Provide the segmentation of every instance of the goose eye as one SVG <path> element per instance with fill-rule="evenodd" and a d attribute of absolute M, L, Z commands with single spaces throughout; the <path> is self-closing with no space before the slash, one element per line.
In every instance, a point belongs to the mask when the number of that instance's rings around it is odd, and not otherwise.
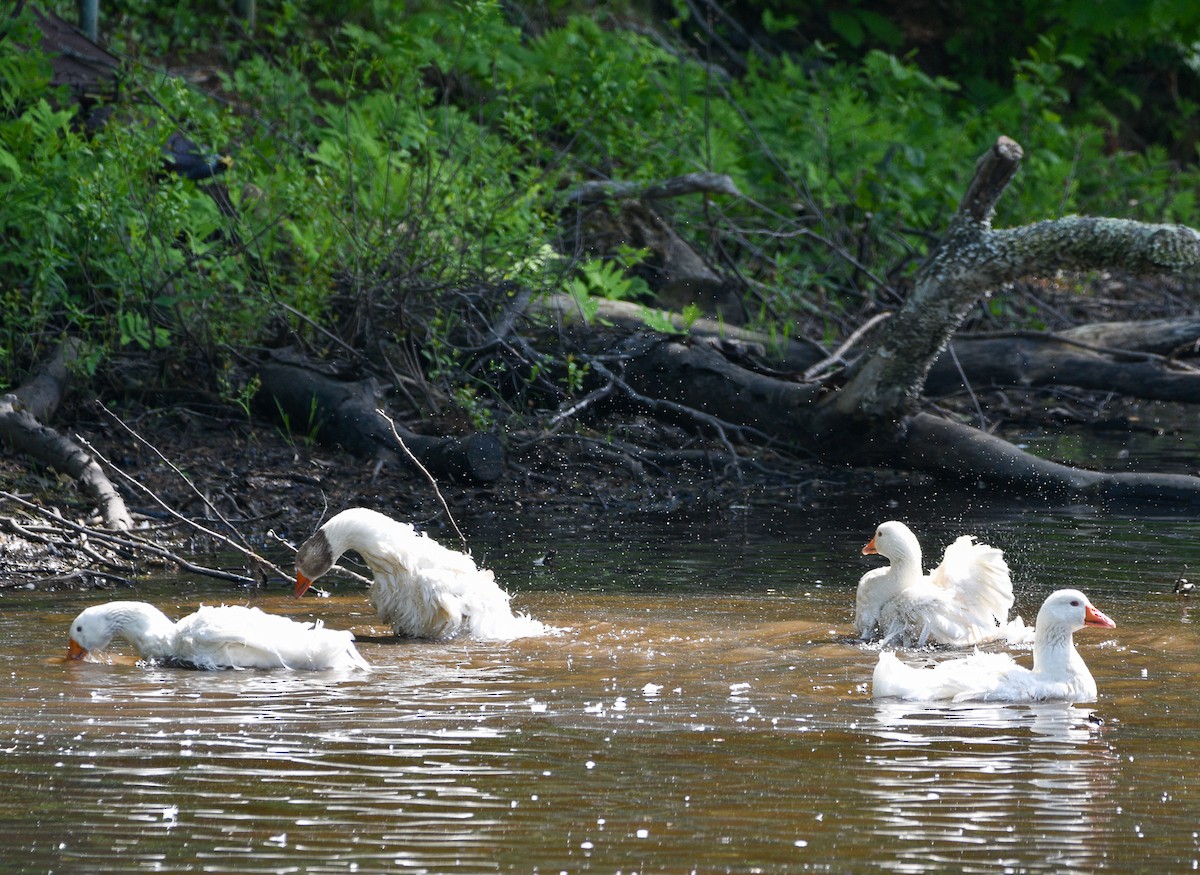
<path fill-rule="evenodd" d="M 81 625 L 77 625 L 76 630 L 78 632 L 82 632 L 82 625 L 80 624 Z"/>
<path fill-rule="evenodd" d="M 1072 606 L 1079 606 L 1080 602 L 1077 600 L 1072 600 L 1071 603 Z"/>

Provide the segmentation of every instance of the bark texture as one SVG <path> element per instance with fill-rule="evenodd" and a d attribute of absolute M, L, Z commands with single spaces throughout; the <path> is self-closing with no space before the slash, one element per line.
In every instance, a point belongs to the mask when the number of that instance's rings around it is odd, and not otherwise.
<path fill-rule="evenodd" d="M 74 478 L 86 495 L 96 503 L 106 528 L 125 532 L 132 527 L 132 519 L 123 499 L 97 461 L 78 444 L 44 423 L 54 415 L 68 386 L 71 364 L 78 355 L 76 343 L 68 341 L 60 345 L 53 356 L 34 377 L 11 393 L 0 396 L 0 437 L 18 452 L 48 467 Z"/>
<path fill-rule="evenodd" d="M 399 425 L 395 426 L 378 412 L 382 405 L 382 387 L 374 380 L 344 381 L 299 362 L 272 360 L 260 366 L 261 389 L 255 403 L 261 411 L 283 421 L 293 433 L 310 434 L 323 443 L 339 446 L 358 456 L 375 458 L 384 452 L 408 465 L 412 463 L 404 447 L 435 477 L 491 483 L 503 475 L 506 455 L 498 440 L 493 435 L 477 434 L 461 437 L 434 437 L 416 434 Z"/>
<path fill-rule="evenodd" d="M 930 368 L 963 320 L 970 306 L 982 295 L 1024 276 L 1049 273 L 1066 268 L 1084 269 L 1115 268 L 1137 273 L 1166 273 L 1200 269 L 1200 234 L 1190 228 L 1101 218 L 1069 217 L 996 232 L 990 226 L 996 202 L 1015 173 L 1022 155 L 1019 145 L 1003 136 L 978 162 L 975 176 L 943 240 L 918 271 L 913 292 L 897 313 L 885 324 L 873 349 L 860 362 L 845 385 L 828 404 L 832 421 L 851 416 L 863 420 L 898 420 L 913 412 Z"/>
<path fill-rule="evenodd" d="M 794 383 L 714 360 L 714 348 L 669 339 L 642 351 L 626 363 L 627 378 L 642 396 L 652 395 L 710 413 L 729 423 L 749 426 L 829 462 L 896 466 L 934 473 L 946 479 L 988 484 L 1011 491 L 1057 499 L 1200 504 L 1200 478 L 1178 475 L 1111 473 L 1080 470 L 1042 460 L 984 432 L 918 411 L 928 376 L 973 303 L 983 294 L 1026 275 L 1049 273 L 1066 267 L 1160 273 L 1192 271 L 1200 267 L 1200 234 L 1187 227 L 1073 217 L 1001 231 L 990 228 L 996 202 L 1015 173 L 1023 154 L 1018 144 L 1003 136 L 978 162 L 975 175 L 946 234 L 918 272 L 913 292 L 849 369 L 841 386 Z M 1097 350 L 1086 340 L 1063 337 L 1025 344 L 1007 340 L 1002 357 L 981 343 L 973 371 L 1001 382 L 1053 381 L 1066 376 L 1091 388 L 1128 389 L 1158 397 L 1191 400 L 1197 387 L 1196 373 L 1165 360 L 1120 361 L 1122 352 Z M 1175 351 L 1198 345 L 1196 334 L 1160 326 L 1161 344 Z M 961 362 L 970 343 L 955 349 Z"/>

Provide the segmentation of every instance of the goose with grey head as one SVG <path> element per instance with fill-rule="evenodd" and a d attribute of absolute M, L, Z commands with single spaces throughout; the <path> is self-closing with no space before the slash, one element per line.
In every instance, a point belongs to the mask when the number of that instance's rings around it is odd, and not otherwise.
<path fill-rule="evenodd" d="M 359 554 L 374 576 L 368 595 L 380 619 L 390 624 L 396 635 L 418 638 L 446 639 L 463 633 L 479 639 L 506 640 L 545 634 L 549 629 L 543 623 L 511 610 L 509 595 L 497 584 L 492 571 L 478 568 L 470 555 L 447 548 L 410 525 L 365 508 L 350 508 L 335 515 L 302 544 L 296 555 L 296 597 L 302 596 L 315 580 L 330 570 L 341 555 L 349 550 Z"/>

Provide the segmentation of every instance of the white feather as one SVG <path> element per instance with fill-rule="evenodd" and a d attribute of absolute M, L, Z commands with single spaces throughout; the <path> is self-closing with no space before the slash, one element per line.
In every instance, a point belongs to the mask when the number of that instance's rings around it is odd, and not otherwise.
<path fill-rule="evenodd" d="M 492 571 L 479 569 L 469 555 L 448 548 L 410 526 L 368 509 L 353 508 L 340 512 L 320 528 L 328 542 L 334 561 L 345 551 L 357 551 L 374 575 L 369 597 L 380 619 L 390 624 L 396 634 L 412 637 L 441 639 L 464 633 L 480 639 L 506 640 L 545 634 L 549 628 L 526 615 L 512 613 L 508 595 L 496 582 Z"/>
<path fill-rule="evenodd" d="M 1014 602 L 1010 574 L 1001 549 L 978 543 L 972 536 L 962 535 L 946 548 L 941 564 L 928 575 L 923 574 L 920 544 L 905 524 L 892 521 L 881 524 L 864 552 L 877 552 L 892 561 L 889 566 L 865 573 L 859 581 L 856 597 L 855 628 L 859 637 L 889 646 L 924 646 L 931 644 L 970 646 L 1000 638 L 1027 639 L 1029 632 L 1019 617 L 1010 622 L 1006 617 Z"/>
<path fill-rule="evenodd" d="M 1048 597 L 1039 612 L 1035 628 L 1033 670 L 1020 665 L 1009 654 L 976 652 L 968 656 L 940 661 L 927 668 L 912 667 L 901 662 L 892 651 L 881 652 L 873 674 L 873 697 L 926 701 L 1004 701 L 1008 702 L 1053 701 L 1090 702 L 1098 697 L 1095 680 L 1073 644 L 1073 633 L 1087 625 L 1111 628 L 1116 624 L 1092 606 L 1084 594 L 1076 590 L 1060 590 Z"/>

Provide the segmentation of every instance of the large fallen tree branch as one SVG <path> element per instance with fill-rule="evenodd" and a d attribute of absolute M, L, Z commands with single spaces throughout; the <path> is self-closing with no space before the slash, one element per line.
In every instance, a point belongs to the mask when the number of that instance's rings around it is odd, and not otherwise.
<path fill-rule="evenodd" d="M 37 375 L 11 393 L 0 396 L 0 438 L 11 444 L 16 451 L 75 479 L 85 493 L 96 502 L 106 527 L 124 532 L 132 527 L 132 519 L 122 498 L 96 460 L 77 444 L 44 423 L 53 416 L 65 393 L 70 373 L 70 366 L 78 355 L 78 344 L 69 340 L 63 342 Z"/>
<path fill-rule="evenodd" d="M 943 355 L 930 371 L 925 385 L 928 395 L 942 395 L 963 389 L 990 386 L 1068 386 L 1093 391 L 1113 392 L 1142 399 L 1191 403 L 1200 403 L 1200 370 L 1156 354 L 1133 349 L 1107 349 L 1077 342 L 1065 334 L 1054 334 L 983 337 L 954 341 L 950 347 L 959 362 L 956 368 L 949 355 Z"/>
<path fill-rule="evenodd" d="M 979 161 L 975 176 L 946 235 L 918 273 L 913 292 L 844 375 L 844 384 L 799 384 L 748 370 L 723 359 L 713 346 L 667 338 L 644 349 L 626 364 L 627 379 L 639 392 L 690 406 L 732 423 L 752 426 L 830 462 L 893 466 L 935 472 L 947 479 L 998 485 L 1012 491 L 1055 498 L 1200 503 L 1200 477 L 1085 471 L 1042 460 L 990 435 L 918 410 L 928 373 L 976 299 L 993 288 L 1031 273 L 1048 273 L 1066 267 L 1165 273 L 1200 269 L 1200 233 L 1186 227 L 1073 217 L 998 232 L 989 227 L 996 201 L 1015 173 L 1023 153 L 1017 143 L 1002 137 Z M 1078 364 L 1094 373 L 1098 385 L 1115 374 L 1097 366 L 1103 361 L 1086 340 L 1059 339 L 1072 357 L 1095 356 Z M 1177 393 L 1196 376 L 1183 371 L 1158 378 L 1161 394 Z M 1143 391 L 1151 387 L 1145 359 L 1134 371 Z"/>
<path fill-rule="evenodd" d="M 861 421 L 897 422 L 915 411 L 927 374 L 974 302 L 989 291 L 1031 274 L 1049 274 L 1062 269 L 1118 268 L 1131 272 L 1169 273 L 1200 269 L 1200 233 L 1184 226 L 1146 224 L 1132 221 L 1073 216 L 1000 231 L 990 228 L 996 202 L 1015 174 L 1023 154 L 1020 145 L 1004 136 L 979 159 L 973 180 L 943 240 L 919 270 L 912 293 L 895 315 L 885 324 L 869 353 L 857 362 L 844 386 L 825 404 L 820 414 L 835 431 L 851 418 Z"/>

